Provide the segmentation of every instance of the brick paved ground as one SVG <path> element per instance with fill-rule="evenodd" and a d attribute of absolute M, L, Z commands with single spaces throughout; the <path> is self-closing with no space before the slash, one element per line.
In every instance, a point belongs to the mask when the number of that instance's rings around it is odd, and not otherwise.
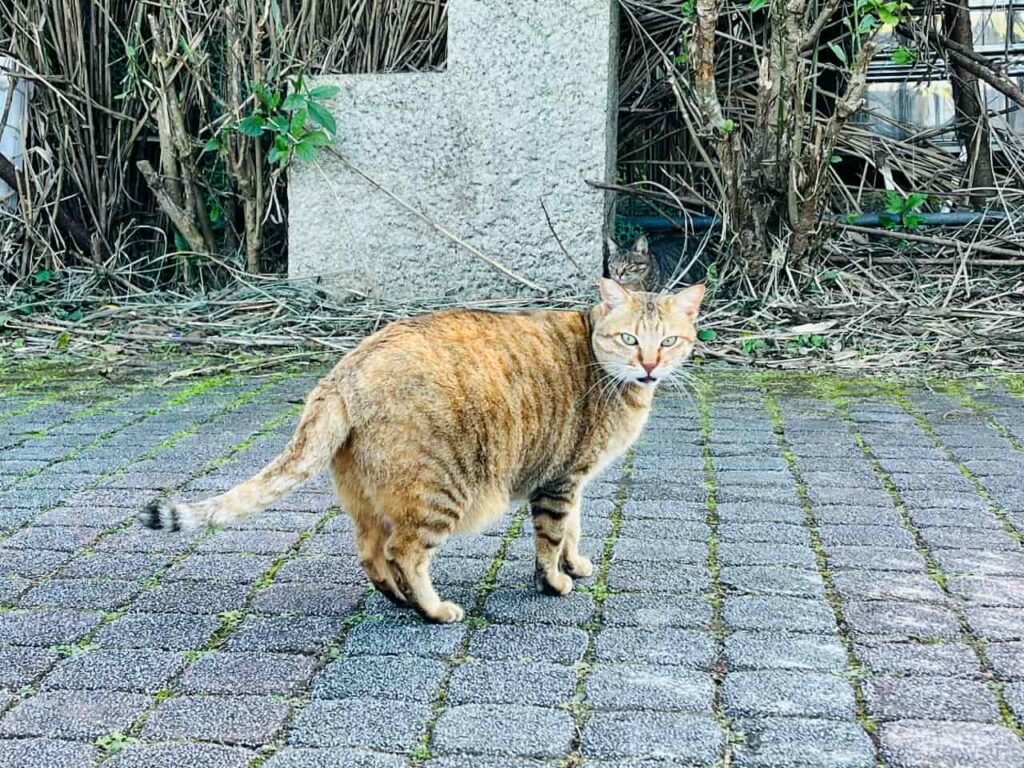
<path fill-rule="evenodd" d="M 643 442 L 587 494 L 584 549 L 599 563 L 599 574 L 566 599 L 541 597 L 532 592 L 532 544 L 522 511 L 489 535 L 452 541 L 437 562 L 437 582 L 470 611 L 460 626 L 427 626 L 368 591 L 354 557 L 349 523 L 321 482 L 229 530 L 186 537 L 142 531 L 129 519 L 135 509 L 161 492 L 194 498 L 243 478 L 284 444 L 311 376 L 217 378 L 165 387 L 84 379 L 6 382 L 0 409 L 0 768 L 235 768 L 604 766 L 638 765 L 1005 768 L 1024 766 L 1024 400 L 997 384 L 969 393 L 706 373 L 704 391 L 692 400 L 663 392 Z"/>

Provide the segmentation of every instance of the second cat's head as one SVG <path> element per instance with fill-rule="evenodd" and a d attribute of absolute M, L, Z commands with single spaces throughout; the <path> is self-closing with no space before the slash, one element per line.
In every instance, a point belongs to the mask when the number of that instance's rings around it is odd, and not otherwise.
<path fill-rule="evenodd" d="M 704 284 L 694 285 L 675 293 L 657 294 L 630 290 L 609 279 L 600 279 L 601 302 L 593 311 L 592 345 L 597 362 L 613 377 L 621 382 L 653 387 L 671 375 L 674 369 L 689 358 L 696 340 L 696 319 L 705 290 Z"/>

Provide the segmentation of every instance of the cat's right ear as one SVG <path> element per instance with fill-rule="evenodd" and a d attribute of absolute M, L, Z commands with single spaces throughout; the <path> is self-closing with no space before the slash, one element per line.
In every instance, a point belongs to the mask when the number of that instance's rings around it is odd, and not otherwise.
<path fill-rule="evenodd" d="M 608 251 L 610 256 L 613 257 L 617 256 L 619 252 L 619 247 L 615 241 L 609 237 L 607 239 L 607 245 Z"/>
<path fill-rule="evenodd" d="M 630 295 L 628 291 L 613 280 L 606 278 L 599 279 L 599 289 L 603 305 L 608 309 L 624 305 L 629 301 Z"/>

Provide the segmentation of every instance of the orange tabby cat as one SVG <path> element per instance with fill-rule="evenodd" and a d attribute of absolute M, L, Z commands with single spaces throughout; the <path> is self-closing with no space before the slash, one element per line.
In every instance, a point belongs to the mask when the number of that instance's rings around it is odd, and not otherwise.
<path fill-rule="evenodd" d="M 391 324 L 366 339 L 342 360 L 312 391 L 294 435 L 282 453 L 255 476 L 223 494 L 194 504 L 154 502 L 138 516 L 148 528 L 174 530 L 224 523 L 265 508 L 330 464 L 340 501 L 353 519 L 360 559 L 372 583 L 394 602 L 410 605 L 431 621 L 448 622 L 461 620 L 464 609 L 437 596 L 428 572 L 432 554 L 451 534 L 477 531 L 499 520 L 514 499 L 529 499 L 535 533 L 537 589 L 553 595 L 571 592 L 574 577 L 591 576 L 594 565 L 578 551 L 582 486 L 634 442 L 647 418 L 656 386 L 690 356 L 695 340 L 695 320 L 705 287 L 696 285 L 672 295 L 632 292 L 607 279 L 600 281 L 601 303 L 587 311 L 527 311 L 512 313 L 451 310 Z"/>

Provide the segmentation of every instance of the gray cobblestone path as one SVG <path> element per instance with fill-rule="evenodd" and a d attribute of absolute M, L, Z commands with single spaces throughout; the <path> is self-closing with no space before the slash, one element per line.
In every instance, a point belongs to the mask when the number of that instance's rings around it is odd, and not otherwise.
<path fill-rule="evenodd" d="M 586 492 L 583 547 L 599 568 L 567 598 L 542 597 L 532 591 L 532 541 L 523 510 L 486 535 L 451 541 L 436 561 L 436 583 L 469 610 L 462 625 L 429 627 L 368 590 L 354 554 L 351 527 L 321 479 L 267 512 L 223 531 L 180 536 L 141 531 L 130 519 L 135 509 L 161 493 L 195 497 L 226 488 L 277 453 L 291 432 L 300 401 L 316 379 L 308 374 L 256 378 L 224 376 L 162 387 L 88 379 L 0 381 L 0 768 L 406 768 L 738 766 L 750 768 L 1023 768 L 1024 760 L 1024 392 L 1018 379 L 928 388 L 822 378 L 707 372 L 692 397 L 663 391 L 642 442 Z"/>

